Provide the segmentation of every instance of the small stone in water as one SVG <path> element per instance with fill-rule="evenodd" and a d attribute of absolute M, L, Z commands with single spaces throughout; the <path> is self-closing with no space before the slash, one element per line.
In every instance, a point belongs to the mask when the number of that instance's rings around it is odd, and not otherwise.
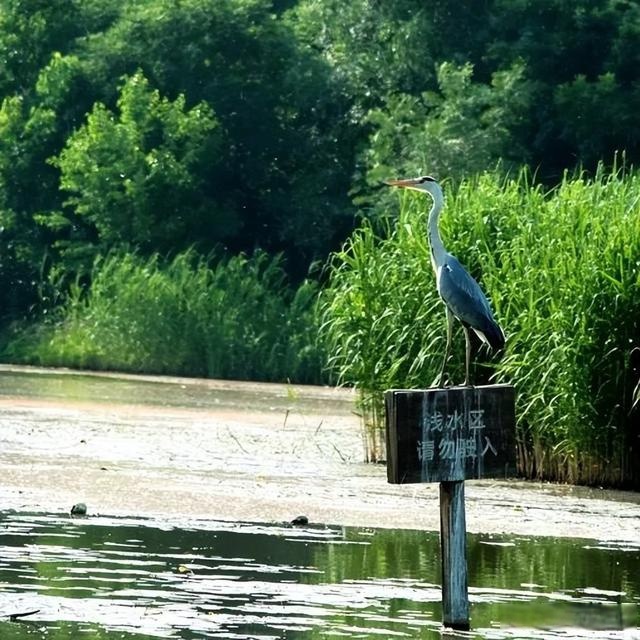
<path fill-rule="evenodd" d="M 291 522 L 292 525 L 301 526 L 308 525 L 309 521 L 308 517 L 304 515 L 300 515 L 293 519 Z"/>
<path fill-rule="evenodd" d="M 71 511 L 70 510 L 71 515 L 86 515 L 87 513 L 87 508 L 86 504 L 82 503 L 77 503 L 72 506 Z"/>

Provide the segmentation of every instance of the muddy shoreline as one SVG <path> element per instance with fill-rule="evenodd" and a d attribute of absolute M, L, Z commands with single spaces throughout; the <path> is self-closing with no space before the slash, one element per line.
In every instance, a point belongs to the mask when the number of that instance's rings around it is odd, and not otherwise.
<path fill-rule="evenodd" d="M 304 513 L 314 524 L 439 530 L 438 485 L 388 485 L 384 466 L 363 464 L 363 444 L 351 390 L 114 374 L 92 374 L 1 365 L 0 370 L 0 508 L 24 511 L 66 512 L 75 502 L 86 502 L 90 515 L 141 516 L 174 522 L 198 519 L 262 522 L 285 522 Z M 640 547 L 640 494 L 529 482 L 509 480 L 466 482 L 467 530 L 475 533 L 584 538 Z"/>

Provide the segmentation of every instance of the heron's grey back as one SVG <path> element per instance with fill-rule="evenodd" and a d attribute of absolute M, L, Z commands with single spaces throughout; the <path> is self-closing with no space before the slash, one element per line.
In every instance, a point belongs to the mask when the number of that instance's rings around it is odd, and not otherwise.
<path fill-rule="evenodd" d="M 447 254 L 438 279 L 438 292 L 453 314 L 461 321 L 484 334 L 493 348 L 500 349 L 504 342 L 504 335 L 495 320 L 488 301 L 479 285 L 454 256 Z"/>

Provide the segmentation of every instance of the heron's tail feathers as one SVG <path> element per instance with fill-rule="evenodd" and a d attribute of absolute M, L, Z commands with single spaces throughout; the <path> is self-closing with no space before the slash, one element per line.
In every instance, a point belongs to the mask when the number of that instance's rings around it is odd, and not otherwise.
<path fill-rule="evenodd" d="M 487 344 L 493 351 L 498 351 L 504 348 L 505 342 L 505 337 L 503 332 L 499 325 L 494 320 L 488 320 L 482 330 L 474 329 L 483 342 Z"/>
<path fill-rule="evenodd" d="M 497 351 L 502 350 L 505 345 L 505 337 L 503 331 L 497 323 L 493 322 L 491 328 L 487 335 L 487 340 L 492 350 Z"/>

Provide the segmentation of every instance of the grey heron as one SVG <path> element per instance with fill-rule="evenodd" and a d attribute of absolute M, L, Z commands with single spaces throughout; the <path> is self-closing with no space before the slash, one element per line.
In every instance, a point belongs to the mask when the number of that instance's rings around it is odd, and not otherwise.
<path fill-rule="evenodd" d="M 505 339 L 504 334 L 494 317 L 487 298 L 477 282 L 453 255 L 447 252 L 439 234 L 438 223 L 444 202 L 442 189 L 436 180 L 428 175 L 416 178 L 387 181 L 387 185 L 429 193 L 433 201 L 428 220 L 428 234 L 431 251 L 431 262 L 435 273 L 437 290 L 446 307 L 447 325 L 447 339 L 444 358 L 440 375 L 439 386 L 444 386 L 444 373 L 450 350 L 454 316 L 462 323 L 466 342 L 465 377 L 464 386 L 470 386 L 469 374 L 471 353 L 470 329 L 474 331 L 482 341 L 495 351 L 504 347 Z"/>

